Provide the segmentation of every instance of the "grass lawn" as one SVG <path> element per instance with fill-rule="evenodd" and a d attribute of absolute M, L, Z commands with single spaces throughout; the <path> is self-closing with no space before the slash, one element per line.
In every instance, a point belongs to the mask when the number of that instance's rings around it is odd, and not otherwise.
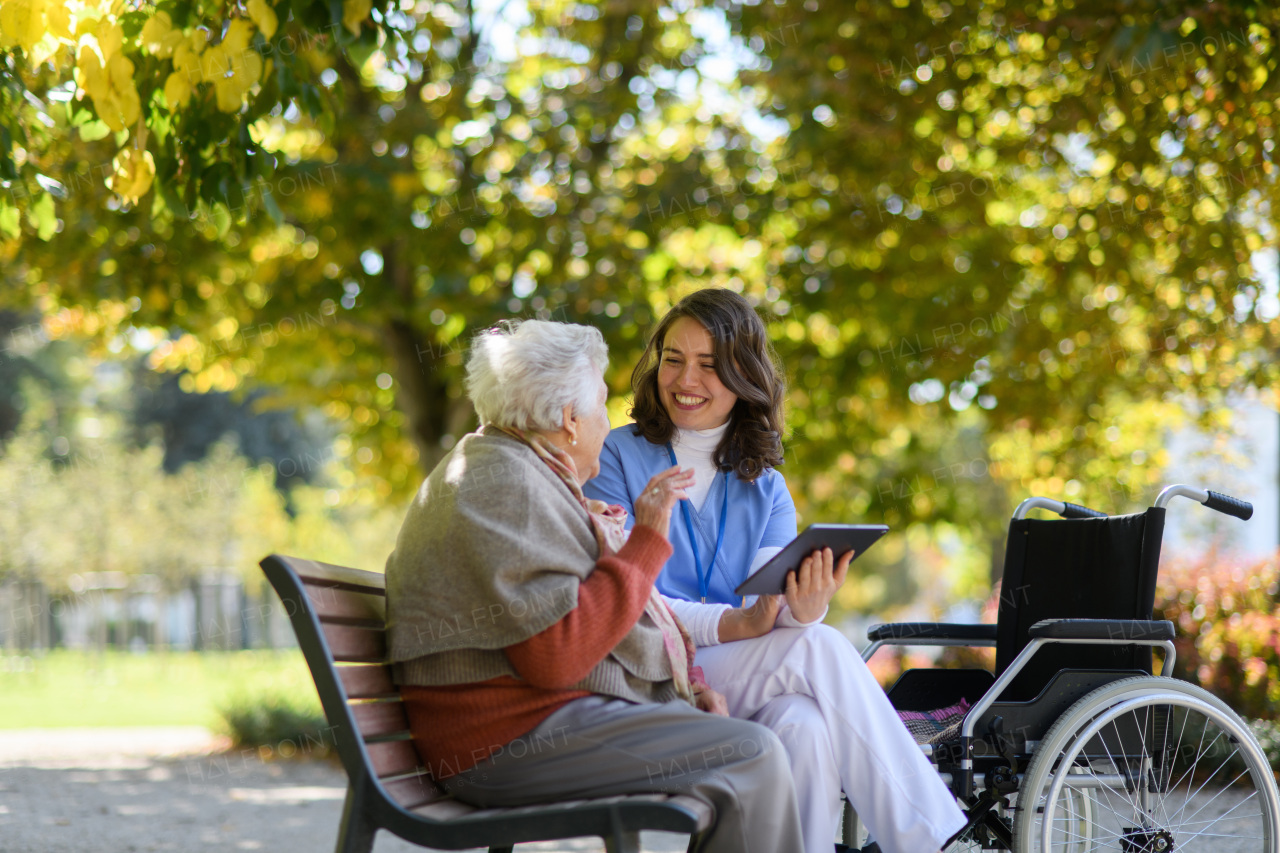
<path fill-rule="evenodd" d="M 299 650 L 272 651 L 144 653 L 110 652 L 99 654 L 59 650 L 40 657 L 0 657 L 0 729 L 39 727 L 199 725 L 219 729 L 218 706 L 244 703 L 257 695 L 287 696 L 319 709 L 314 686 Z"/>

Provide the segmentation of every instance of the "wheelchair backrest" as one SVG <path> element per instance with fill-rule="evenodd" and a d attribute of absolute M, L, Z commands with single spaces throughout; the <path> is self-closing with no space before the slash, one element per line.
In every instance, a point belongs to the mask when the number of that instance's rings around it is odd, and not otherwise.
<path fill-rule="evenodd" d="M 1151 619 L 1165 514 L 1164 508 L 1151 508 L 1140 514 L 1086 519 L 1013 519 L 1009 529 L 997 625 L 996 676 L 1003 672 L 1026 645 L 1030 626 L 1041 620 L 1063 618 Z M 1030 700 L 1060 669 L 1140 669 L 1151 672 L 1151 647 L 1132 646 L 1054 645 L 1045 646 L 1018 675 L 1002 697 L 1006 701 Z"/>

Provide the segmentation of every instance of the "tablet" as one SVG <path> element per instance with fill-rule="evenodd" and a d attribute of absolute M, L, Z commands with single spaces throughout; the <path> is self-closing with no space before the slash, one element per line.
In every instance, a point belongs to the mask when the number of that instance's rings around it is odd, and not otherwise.
<path fill-rule="evenodd" d="M 785 592 L 787 574 L 793 570 L 798 570 L 804 558 L 816 549 L 830 547 L 837 561 L 844 552 L 853 549 L 859 557 L 873 544 L 888 531 L 887 525 L 861 525 L 815 524 L 807 528 L 768 562 L 762 566 L 735 589 L 735 594 L 744 595 L 779 594 Z"/>

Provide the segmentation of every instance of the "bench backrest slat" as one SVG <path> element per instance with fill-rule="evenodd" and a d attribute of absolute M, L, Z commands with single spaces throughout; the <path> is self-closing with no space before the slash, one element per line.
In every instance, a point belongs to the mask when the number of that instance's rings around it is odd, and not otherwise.
<path fill-rule="evenodd" d="M 410 741 L 403 740 L 367 743 L 366 750 L 379 778 L 397 776 L 422 769 L 417 752 Z"/>
<path fill-rule="evenodd" d="M 370 702 L 354 703 L 350 707 L 358 727 L 365 740 L 376 738 L 386 739 L 390 736 L 408 735 L 409 726 L 402 702 L 393 702 Z"/>
<path fill-rule="evenodd" d="M 305 587 L 311 607 L 322 622 L 355 625 L 363 627 L 382 629 L 385 625 L 385 595 L 357 592 L 338 587 L 308 583 Z"/>
<path fill-rule="evenodd" d="M 390 667 L 385 665 L 373 665 L 352 664 L 335 667 L 349 700 L 364 699 L 393 698 L 399 695 L 398 691 L 393 682 Z"/>
<path fill-rule="evenodd" d="M 316 684 L 328 720 L 334 728 L 339 753 L 353 785 L 368 777 L 370 768 L 388 797 L 403 809 L 410 810 L 446 796 L 432 781 L 411 741 L 407 717 L 388 665 L 385 631 L 385 578 L 379 574 L 273 554 L 262 562 L 263 568 L 285 605 Z"/>
<path fill-rule="evenodd" d="M 387 658 L 385 632 L 381 630 L 324 622 L 321 626 L 331 654 L 335 661 L 352 662 L 383 663 Z"/>

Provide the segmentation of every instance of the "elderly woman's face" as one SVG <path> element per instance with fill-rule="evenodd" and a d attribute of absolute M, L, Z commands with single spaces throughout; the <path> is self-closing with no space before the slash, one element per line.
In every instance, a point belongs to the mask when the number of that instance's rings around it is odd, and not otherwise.
<path fill-rule="evenodd" d="M 576 437 L 577 443 L 566 448 L 575 464 L 579 484 L 584 484 L 599 473 L 599 458 L 605 440 L 610 430 L 610 424 L 607 409 L 607 387 L 602 377 L 597 380 L 599 389 L 596 407 L 591 411 L 573 413 L 578 425 Z"/>
<path fill-rule="evenodd" d="M 718 427 L 727 421 L 738 397 L 722 383 L 716 369 L 715 347 L 710 333 L 702 324 L 690 317 L 682 317 L 670 326 L 663 343 L 657 384 L 661 401 L 673 423 L 679 428 L 700 430 Z"/>

